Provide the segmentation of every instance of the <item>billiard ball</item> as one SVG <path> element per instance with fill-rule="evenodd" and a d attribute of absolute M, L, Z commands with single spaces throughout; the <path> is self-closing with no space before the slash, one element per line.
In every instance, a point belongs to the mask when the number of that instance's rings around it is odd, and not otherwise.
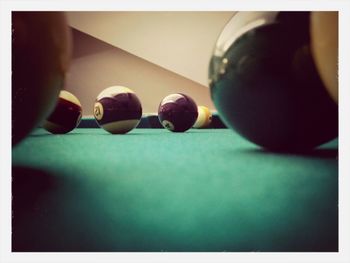
<path fill-rule="evenodd" d="M 338 12 L 321 11 L 319 12 L 311 12 L 311 43 L 312 53 L 317 67 L 325 86 L 333 99 L 338 103 Z"/>
<path fill-rule="evenodd" d="M 61 89 L 63 88 L 65 76 L 69 66 L 71 51 L 71 32 L 66 20 L 65 14 L 61 12 L 17 12 L 12 12 L 12 145 L 14 146 L 26 136 L 33 128 L 38 126 L 53 110 Z"/>
<path fill-rule="evenodd" d="M 194 125 L 193 124 L 193 128 L 205 128 L 209 126 L 212 120 L 212 114 L 209 109 L 205 106 L 198 106 L 198 116 L 196 121 Z"/>
<path fill-rule="evenodd" d="M 223 122 L 228 126 L 250 141 L 272 151 L 297 152 L 310 150 L 337 137 L 338 133 L 338 107 L 328 94 L 317 71 L 310 49 L 310 12 L 237 12 L 225 27 L 216 44 L 209 68 L 209 82 L 211 97 Z"/>
<path fill-rule="evenodd" d="M 173 132 L 183 132 L 191 128 L 195 122 L 197 118 L 198 114 L 197 106 L 195 102 L 192 98 L 187 95 L 179 93 L 171 94 L 165 97 L 160 103 L 158 109 L 158 116 L 159 120 L 163 127 Z"/>
<path fill-rule="evenodd" d="M 54 134 L 63 134 L 67 133 L 71 131 L 78 126 L 82 116 L 82 107 L 80 102 L 76 96 L 66 90 L 62 90 L 59 95 L 59 97 L 55 107 L 53 111 L 49 116 L 43 123 L 42 127 L 48 131 Z"/>
<path fill-rule="evenodd" d="M 124 134 L 128 132 L 137 126 L 142 116 L 142 108 L 141 103 L 139 99 L 135 93 L 130 89 L 126 87 L 122 86 L 113 86 L 103 90 L 97 97 L 94 106 L 94 116 L 98 124 L 104 129 L 109 132 L 113 134 Z"/>

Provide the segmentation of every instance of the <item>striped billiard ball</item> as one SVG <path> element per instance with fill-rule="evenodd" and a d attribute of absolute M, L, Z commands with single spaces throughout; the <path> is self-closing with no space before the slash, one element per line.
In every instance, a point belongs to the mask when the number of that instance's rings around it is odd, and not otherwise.
<path fill-rule="evenodd" d="M 80 102 L 76 96 L 69 92 L 65 90 L 61 90 L 59 96 L 58 100 L 55 107 L 53 111 L 50 115 L 44 122 L 42 126 L 44 128 L 48 131 L 54 134 L 64 134 L 69 132 L 78 126 L 82 116 L 82 107 Z"/>
<path fill-rule="evenodd" d="M 198 106 L 198 116 L 196 121 L 194 125 L 193 124 L 193 128 L 205 128 L 209 126 L 211 124 L 212 120 L 212 114 L 209 109 L 205 106 Z"/>
<path fill-rule="evenodd" d="M 198 113 L 197 106 L 194 100 L 190 97 L 184 94 L 176 93 L 177 94 L 172 94 L 165 97 L 161 102 L 158 109 L 158 116 L 159 120 L 163 127 L 173 132 L 183 132 L 191 128 L 194 124 L 197 119 Z"/>
<path fill-rule="evenodd" d="M 113 134 L 124 134 L 128 132 L 137 126 L 140 121 L 142 114 L 142 108 L 141 103 L 136 94 L 130 89 L 126 87 L 120 86 L 113 86 L 103 90 L 97 97 L 94 106 L 94 116 L 98 124 L 104 129 L 109 132 Z"/>

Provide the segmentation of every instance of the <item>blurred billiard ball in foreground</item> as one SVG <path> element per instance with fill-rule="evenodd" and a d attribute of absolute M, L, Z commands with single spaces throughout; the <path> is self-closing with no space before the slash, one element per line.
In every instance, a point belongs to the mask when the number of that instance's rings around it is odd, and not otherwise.
<path fill-rule="evenodd" d="M 324 84 L 333 99 L 338 103 L 338 12 L 322 11 L 317 12 L 311 12 L 311 41 L 312 53 L 314 57 L 315 61 L 317 67 Z"/>
<path fill-rule="evenodd" d="M 62 90 L 59 95 L 59 97 L 54 110 L 44 122 L 42 126 L 48 131 L 54 134 L 62 134 L 67 133 L 77 127 L 81 119 L 82 115 L 82 109 L 81 104 L 77 97 L 71 93 L 65 90 Z"/>
<path fill-rule="evenodd" d="M 58 12 L 17 12 L 12 12 L 12 145 L 14 145 L 26 136 L 29 132 L 46 118 L 54 108 L 60 91 L 63 86 L 65 75 L 68 69 L 71 51 L 71 33 L 66 21 L 64 13 Z"/>
<path fill-rule="evenodd" d="M 196 121 L 193 126 L 193 128 L 205 128 L 209 126 L 211 124 L 212 120 L 212 114 L 209 109 L 205 106 L 198 106 L 198 116 Z"/>
<path fill-rule="evenodd" d="M 173 132 L 183 132 L 191 128 L 194 124 L 197 118 L 198 114 L 197 106 L 194 100 L 190 97 L 184 94 L 178 93 L 174 94 L 171 94 L 165 97 L 160 103 L 158 109 L 158 116 L 159 120 L 163 127 Z"/>
<path fill-rule="evenodd" d="M 238 12 L 225 27 L 218 40 L 209 67 L 209 83 L 212 99 L 224 123 L 252 142 L 268 149 L 276 151 L 302 151 L 309 150 L 337 137 L 338 133 L 338 106 L 327 93 L 316 67 L 310 49 L 310 12 Z"/>
<path fill-rule="evenodd" d="M 104 129 L 109 132 L 113 134 L 123 134 L 128 132 L 137 126 L 142 116 L 142 108 L 141 103 L 136 94 L 130 89 L 126 87 L 120 86 L 113 86 L 103 90 L 97 97 L 94 106 L 94 116 L 98 124 Z"/>

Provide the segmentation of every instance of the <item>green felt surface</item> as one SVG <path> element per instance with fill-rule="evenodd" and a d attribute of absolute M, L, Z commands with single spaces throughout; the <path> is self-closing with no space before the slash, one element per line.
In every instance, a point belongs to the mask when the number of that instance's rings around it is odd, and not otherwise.
<path fill-rule="evenodd" d="M 246 141 L 230 130 L 226 129 L 189 130 L 185 133 L 172 133 L 163 129 L 136 129 L 125 135 L 111 135 L 100 129 L 77 129 L 67 135 L 52 135 L 43 130 L 39 129 L 13 149 L 13 251 L 338 251 L 338 178 L 337 141 L 332 142 L 319 149 L 306 154 L 278 154 L 264 151 Z"/>

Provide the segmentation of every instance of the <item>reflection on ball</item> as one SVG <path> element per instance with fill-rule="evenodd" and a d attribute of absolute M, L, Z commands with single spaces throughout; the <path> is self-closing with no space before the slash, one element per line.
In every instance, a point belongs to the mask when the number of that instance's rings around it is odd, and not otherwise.
<path fill-rule="evenodd" d="M 12 12 L 12 144 L 14 145 L 24 138 L 27 134 L 50 114 L 55 106 L 59 93 L 63 86 L 65 74 L 67 72 L 70 59 L 71 47 L 71 38 L 70 31 L 64 13 L 58 12 Z"/>
<path fill-rule="evenodd" d="M 141 103 L 137 96 L 131 89 L 121 86 L 112 86 L 104 90 L 97 96 L 96 101 L 94 105 L 94 116 L 98 124 L 104 129 L 109 132 L 113 134 L 123 134 L 128 132 L 137 126 L 142 116 L 142 108 Z"/>
<path fill-rule="evenodd" d="M 317 67 L 321 77 L 329 93 L 336 102 L 338 102 L 338 12 L 330 12 L 323 11 L 319 12 L 311 12 L 311 41 L 312 53 L 314 57 L 315 61 Z"/>
<path fill-rule="evenodd" d="M 82 115 L 82 107 L 80 102 L 76 96 L 66 90 L 62 90 L 59 95 L 59 98 L 57 102 L 54 111 L 50 115 L 44 122 L 42 126 L 48 131 L 55 134 L 62 134 L 67 133 L 77 127 L 81 119 Z"/>
<path fill-rule="evenodd" d="M 204 106 L 198 106 L 198 116 L 196 121 L 194 125 L 193 124 L 193 128 L 203 128 L 207 127 L 211 124 L 212 118 L 212 114 L 208 108 Z"/>

